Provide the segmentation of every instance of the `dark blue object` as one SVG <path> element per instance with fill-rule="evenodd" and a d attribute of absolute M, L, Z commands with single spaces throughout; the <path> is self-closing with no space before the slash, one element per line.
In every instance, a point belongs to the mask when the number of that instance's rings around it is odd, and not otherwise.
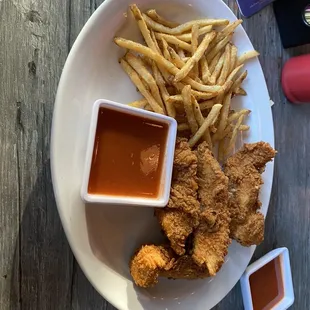
<path fill-rule="evenodd" d="M 241 14 L 245 17 L 249 17 L 253 15 L 259 11 L 266 6 L 273 2 L 275 0 L 236 0 L 238 4 Z"/>

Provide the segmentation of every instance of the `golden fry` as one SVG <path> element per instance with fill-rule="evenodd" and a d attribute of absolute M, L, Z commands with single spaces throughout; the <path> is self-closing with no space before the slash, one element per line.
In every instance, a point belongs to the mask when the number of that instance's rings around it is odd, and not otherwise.
<path fill-rule="evenodd" d="M 222 106 L 223 105 L 217 104 L 213 106 L 209 114 L 206 118 L 203 123 L 200 127 L 196 133 L 189 141 L 190 148 L 191 147 L 193 147 L 200 139 L 206 130 L 208 128 L 215 123 L 220 113 Z"/>
<path fill-rule="evenodd" d="M 152 70 L 157 84 L 160 90 L 162 98 L 164 102 L 168 116 L 175 118 L 176 117 L 176 113 L 174 105 L 168 102 L 169 94 L 165 85 L 165 82 L 155 62 L 153 62 L 152 66 Z"/>
<path fill-rule="evenodd" d="M 210 25 L 215 26 L 219 26 L 226 25 L 230 22 L 229 21 L 225 19 L 205 19 L 195 20 L 185 23 L 174 28 L 170 28 L 156 22 L 145 14 L 143 14 L 143 17 L 147 25 L 152 29 L 158 32 L 172 35 L 176 35 L 181 34 L 191 29 L 194 24 L 198 24 L 201 27 Z"/>
<path fill-rule="evenodd" d="M 215 32 L 211 32 L 206 35 L 197 49 L 193 56 L 187 61 L 185 65 L 175 76 L 175 82 L 177 82 L 184 79 L 197 62 L 198 63 L 201 58 L 202 57 L 210 42 L 214 39 L 215 35 Z"/>
<path fill-rule="evenodd" d="M 180 70 L 162 56 L 155 52 L 149 48 L 133 41 L 118 37 L 114 37 L 114 42 L 119 46 L 127 49 L 132 50 L 147 56 L 156 62 L 159 66 L 163 66 L 167 70 L 175 76 Z M 204 85 L 199 83 L 188 77 L 184 78 L 184 82 L 192 86 L 194 89 L 207 92 L 211 92 L 218 93 L 222 88 L 221 86 L 217 85 L 212 86 L 208 85 Z"/>
<path fill-rule="evenodd" d="M 239 126 L 239 131 L 247 131 L 251 128 L 250 127 L 249 125 L 243 125 L 243 124 Z"/>
<path fill-rule="evenodd" d="M 168 43 L 173 44 L 187 51 L 191 52 L 191 48 L 192 49 L 191 45 L 183 41 L 172 35 L 171 35 L 160 33 L 155 32 L 155 37 L 160 40 L 163 38 L 168 42 Z"/>
<path fill-rule="evenodd" d="M 247 76 L 247 73 L 249 72 L 246 71 L 244 72 L 235 80 L 233 86 L 232 85 L 232 90 L 235 94 L 237 90 L 241 85 L 244 80 Z"/>
<path fill-rule="evenodd" d="M 233 93 L 236 95 L 246 96 L 247 94 L 247 92 L 241 87 L 237 88 L 237 90 Z"/>
<path fill-rule="evenodd" d="M 180 23 L 172 22 L 174 21 L 169 21 L 164 18 L 157 13 L 155 9 L 151 9 L 146 12 L 146 13 L 148 16 L 156 22 L 170 28 L 174 28 L 180 25 L 178 24 Z"/>
<path fill-rule="evenodd" d="M 145 98 L 151 106 L 153 110 L 157 113 L 161 114 L 165 114 L 164 111 L 154 98 L 144 86 L 139 76 L 129 64 L 123 59 L 121 59 L 121 64 L 125 72 L 127 73 L 134 84 Z"/>
<path fill-rule="evenodd" d="M 210 99 L 212 100 L 207 100 L 202 102 L 199 104 L 200 106 L 201 111 L 208 110 L 206 109 L 211 109 L 217 102 L 218 104 L 218 100 L 216 99 Z"/>
<path fill-rule="evenodd" d="M 236 46 L 234 45 L 232 45 L 231 48 L 231 63 L 229 71 L 230 74 L 235 68 L 237 63 L 237 56 L 238 50 Z"/>
<path fill-rule="evenodd" d="M 226 55 L 225 51 L 220 58 L 218 62 L 215 67 L 213 72 L 209 80 L 210 84 L 214 85 L 216 83 L 217 79 L 218 78 L 220 74 L 225 60 Z"/>
<path fill-rule="evenodd" d="M 190 85 L 187 85 L 183 88 L 182 93 L 184 108 L 188 122 L 189 126 L 193 135 L 194 134 L 196 133 L 198 129 L 198 125 L 195 118 L 193 110 L 193 108 L 191 100 L 191 89 Z"/>
<path fill-rule="evenodd" d="M 222 55 L 223 54 L 219 52 L 213 59 L 209 66 L 209 69 L 211 76 L 214 71 L 216 66 L 219 61 L 219 60 Z M 207 62 L 209 63 L 208 60 Z"/>
<path fill-rule="evenodd" d="M 149 102 L 145 99 L 140 99 L 142 100 L 138 100 L 130 103 L 127 105 L 129 106 L 142 109 L 145 108 L 145 107 L 148 103 Z"/>
<path fill-rule="evenodd" d="M 242 123 L 245 117 L 245 114 L 244 114 L 240 116 L 233 130 L 232 135 L 229 142 L 224 154 L 226 156 L 231 152 L 236 142 L 237 134 L 238 134 L 238 130 Z"/>
<path fill-rule="evenodd" d="M 252 111 L 245 109 L 243 109 L 237 112 L 235 112 L 230 115 L 229 114 L 228 121 L 230 123 L 240 118 L 241 115 L 247 115 Z"/>
<path fill-rule="evenodd" d="M 190 130 L 190 128 L 188 124 L 186 123 L 185 123 L 178 124 L 178 128 L 177 126 L 178 131 L 183 131 Z"/>
<path fill-rule="evenodd" d="M 206 84 L 208 83 L 211 76 L 211 74 L 209 68 L 208 63 L 206 59 L 205 55 L 203 55 L 200 61 L 200 68 L 202 80 L 204 84 Z"/>
<path fill-rule="evenodd" d="M 160 105 L 164 110 L 164 107 L 158 87 L 156 82 L 154 78 L 150 72 L 145 67 L 143 62 L 140 58 L 129 52 L 129 53 L 126 54 L 125 58 L 129 64 L 139 75 L 146 83 L 148 86 L 154 98 Z"/>
<path fill-rule="evenodd" d="M 231 97 L 232 93 L 230 92 L 225 96 L 224 100 L 223 105 L 219 119 L 219 122 L 217 130 L 213 137 L 213 142 L 216 141 L 221 140 L 223 136 L 222 137 L 225 128 L 226 128 L 229 111 L 231 102 Z"/>
<path fill-rule="evenodd" d="M 230 34 L 230 35 L 226 37 L 215 45 L 213 49 L 210 49 L 210 51 L 207 55 L 207 61 L 210 62 L 211 62 L 216 55 L 217 54 L 229 43 L 232 37 L 232 34 Z"/>
<path fill-rule="evenodd" d="M 227 44 L 225 48 L 225 52 L 224 63 L 222 68 L 221 73 L 217 81 L 217 84 L 222 85 L 225 83 L 226 79 L 229 74 L 230 65 L 231 61 L 230 57 L 231 55 L 231 49 L 230 44 Z"/>
<path fill-rule="evenodd" d="M 154 51 L 156 51 L 157 50 L 155 45 L 151 37 L 150 33 L 139 9 L 136 4 L 132 4 L 131 6 L 130 4 L 130 9 L 134 17 L 135 18 L 142 35 L 147 45 L 148 46 Z"/>
<path fill-rule="evenodd" d="M 253 51 L 249 51 L 244 53 L 238 58 L 237 65 L 240 65 L 244 63 L 250 59 L 256 57 L 260 55 L 256 50 L 251 50 Z"/>
<path fill-rule="evenodd" d="M 194 25 L 193 25 L 191 33 L 192 35 L 192 39 L 191 43 L 192 49 L 191 53 L 193 57 L 196 51 L 197 51 L 198 45 L 199 30 L 199 26 L 196 24 Z M 195 63 L 193 70 L 194 74 L 197 76 L 199 75 L 198 62 Z"/>
<path fill-rule="evenodd" d="M 191 42 L 192 40 L 192 34 L 190 33 L 186 33 L 184 34 L 175 36 L 179 39 L 186 42 Z M 212 26 L 205 26 L 201 28 L 198 31 L 198 36 L 200 36 L 207 33 L 211 32 L 213 28 Z"/>
<path fill-rule="evenodd" d="M 170 53 L 169 53 L 168 49 L 168 45 L 167 41 L 163 38 L 161 38 L 162 46 L 162 52 L 165 58 L 169 61 L 171 61 Z"/>

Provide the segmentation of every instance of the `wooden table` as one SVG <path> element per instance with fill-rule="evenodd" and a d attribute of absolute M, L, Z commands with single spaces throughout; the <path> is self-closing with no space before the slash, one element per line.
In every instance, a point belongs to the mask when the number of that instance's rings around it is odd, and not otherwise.
<path fill-rule="evenodd" d="M 72 254 L 63 231 L 56 208 L 52 187 L 49 158 L 50 132 L 54 100 L 61 71 L 71 46 L 85 22 L 102 1 L 94 0 L 0 0 L 0 191 L 0 310 L 37 309 L 114 309 L 91 286 L 81 271 Z M 283 64 L 289 57 L 310 52 L 309 46 L 286 50 L 282 49 L 272 7 L 268 7 L 260 13 L 243 23 L 254 45 L 261 53 L 260 59 L 264 70 L 271 98 L 275 101 L 273 112 L 275 127 L 276 147 L 279 153 L 275 163 L 275 173 L 272 196 L 266 226 L 266 241 L 256 250 L 255 259 L 276 247 L 287 246 L 290 251 L 296 300 L 293 309 L 310 310 L 310 228 L 310 156 L 310 105 L 294 106 L 288 103 L 283 95 L 280 84 L 280 75 Z M 239 284 L 232 291 L 215 309 L 243 309 Z M 238 9 L 234 0 L 226 1 L 237 15 Z"/>

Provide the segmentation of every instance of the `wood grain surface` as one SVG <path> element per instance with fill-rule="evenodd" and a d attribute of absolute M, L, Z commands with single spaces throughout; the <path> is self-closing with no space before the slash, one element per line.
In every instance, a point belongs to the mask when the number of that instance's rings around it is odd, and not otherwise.
<path fill-rule="evenodd" d="M 102 1 L 90 0 L 0 0 L 0 310 L 89 309 L 114 309 L 91 286 L 75 261 L 64 234 L 56 208 L 52 187 L 49 160 L 50 130 L 54 100 L 61 71 L 69 51 L 79 32 L 89 17 Z M 247 20 L 243 24 L 253 44 L 261 53 L 260 57 L 271 97 L 274 102 L 273 113 L 275 128 L 276 147 L 279 153 L 275 162 L 275 174 L 271 201 L 266 224 L 266 237 L 264 243 L 255 251 L 254 260 L 275 247 L 286 246 L 290 251 L 296 302 L 291 309 L 310 310 L 310 228 L 310 162 L 308 158 L 310 150 L 310 105 L 295 106 L 288 103 L 281 90 L 280 75 L 283 64 L 290 57 L 310 52 L 309 45 L 283 51 L 274 17 L 272 7 L 267 7 L 262 12 Z M 240 288 L 237 284 L 226 298 L 214 308 L 218 310 L 243 309 Z M 234 0 L 225 0 L 231 8 L 238 16 L 238 9 Z"/>

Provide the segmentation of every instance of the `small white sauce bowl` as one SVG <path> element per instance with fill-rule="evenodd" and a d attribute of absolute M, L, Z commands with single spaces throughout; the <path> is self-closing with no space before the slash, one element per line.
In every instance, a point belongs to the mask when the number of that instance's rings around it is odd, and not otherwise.
<path fill-rule="evenodd" d="M 283 285 L 284 293 L 283 297 L 276 305 L 272 307 L 272 310 L 285 310 L 289 308 L 294 302 L 294 293 L 291 272 L 290 262 L 289 257 L 289 253 L 287 248 L 283 247 L 274 250 L 268 253 L 255 262 L 248 266 L 246 270 L 242 276 L 240 280 L 241 289 L 243 298 L 244 310 L 253 310 L 252 298 L 249 279 L 251 275 L 271 261 L 276 258 L 279 257 Z"/>
<path fill-rule="evenodd" d="M 136 108 L 123 104 L 103 99 L 99 99 L 94 103 L 92 113 L 87 146 L 86 157 L 84 172 L 81 191 L 81 196 L 84 201 L 88 203 L 93 203 L 123 205 L 129 205 L 153 207 L 165 207 L 169 201 L 171 183 L 173 166 L 175 145 L 177 130 L 177 123 L 175 119 L 167 116 Z M 91 168 L 94 144 L 97 126 L 99 109 L 102 107 L 108 108 L 126 114 L 138 116 L 151 121 L 156 121 L 168 125 L 168 132 L 166 142 L 164 158 L 162 168 L 163 170 L 161 176 L 159 192 L 158 197 L 150 198 L 145 198 L 126 196 L 102 195 L 88 193 L 88 186 Z"/>

